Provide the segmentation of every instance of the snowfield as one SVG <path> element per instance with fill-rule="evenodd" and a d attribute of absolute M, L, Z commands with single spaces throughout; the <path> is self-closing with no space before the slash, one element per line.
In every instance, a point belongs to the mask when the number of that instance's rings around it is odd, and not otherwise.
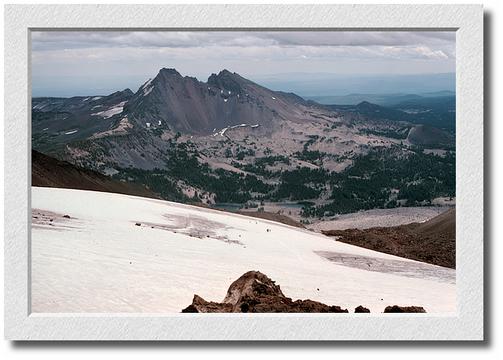
<path fill-rule="evenodd" d="M 99 116 L 105 119 L 109 118 L 117 114 L 123 113 L 123 109 L 127 101 L 123 101 L 119 103 L 106 110 L 90 114 L 93 116 Z"/>
<path fill-rule="evenodd" d="M 231 283 L 247 271 L 256 270 L 264 273 L 279 284 L 286 296 L 296 299 L 310 299 L 347 308 L 353 313 L 355 306 L 362 305 L 374 312 L 382 312 L 387 305 L 410 305 L 423 306 L 428 313 L 456 312 L 455 270 L 409 260 L 338 242 L 328 237 L 308 231 L 265 220 L 170 202 L 117 194 L 76 190 L 32 187 L 32 286 L 32 312 L 131 312 L 154 313 L 179 312 L 191 303 L 195 293 L 207 300 L 222 301 Z"/>

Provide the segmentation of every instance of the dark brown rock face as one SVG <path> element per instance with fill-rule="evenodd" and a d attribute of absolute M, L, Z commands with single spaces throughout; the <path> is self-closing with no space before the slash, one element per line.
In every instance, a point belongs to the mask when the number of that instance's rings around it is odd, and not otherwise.
<path fill-rule="evenodd" d="M 331 306 L 311 300 L 298 300 L 294 301 L 283 294 L 279 285 L 277 285 L 269 278 L 265 275 L 257 271 L 249 271 L 233 282 L 229 288 L 226 296 L 222 303 L 208 302 L 195 294 L 192 304 L 182 310 L 183 313 L 196 312 L 204 313 L 213 312 L 228 312 L 243 313 L 250 312 L 254 313 L 295 312 L 322 313 L 347 313 L 348 309 L 343 309 L 338 306 Z"/>
<path fill-rule="evenodd" d="M 186 308 L 182 310 L 182 313 L 191 313 L 208 312 L 215 313 L 232 312 L 232 304 L 209 302 L 197 295 L 194 294 L 193 303 Z"/>
<path fill-rule="evenodd" d="M 423 307 L 417 306 L 402 306 L 394 305 L 392 306 L 387 306 L 384 311 L 384 313 L 426 313 L 425 309 Z"/>

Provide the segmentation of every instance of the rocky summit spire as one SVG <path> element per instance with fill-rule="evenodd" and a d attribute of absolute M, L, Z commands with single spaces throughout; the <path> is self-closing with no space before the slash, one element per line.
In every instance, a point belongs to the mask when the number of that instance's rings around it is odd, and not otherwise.
<path fill-rule="evenodd" d="M 199 81 L 193 77 L 183 76 L 176 70 L 172 68 L 162 68 L 154 79 L 143 84 L 128 104 L 130 115 L 129 119 L 146 128 L 146 124 L 161 123 L 173 130 L 184 133 L 205 134 L 211 133 L 216 129 L 221 129 L 239 124 L 260 125 L 266 128 L 275 126 L 282 119 L 294 119 L 304 111 L 296 108 L 302 105 L 299 101 L 292 101 L 292 96 L 287 96 L 282 93 L 270 90 L 242 77 L 238 74 L 225 69 L 216 74 L 212 74 L 206 83 Z"/>

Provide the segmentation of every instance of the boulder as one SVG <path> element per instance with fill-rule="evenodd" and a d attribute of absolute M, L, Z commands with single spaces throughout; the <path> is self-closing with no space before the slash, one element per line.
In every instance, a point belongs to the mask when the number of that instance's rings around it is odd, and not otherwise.
<path fill-rule="evenodd" d="M 294 301 L 283 294 L 279 285 L 265 275 L 257 271 L 249 271 L 243 275 L 231 284 L 222 303 L 213 302 L 209 302 L 194 294 L 193 303 L 181 311 L 184 313 L 208 313 L 212 312 L 217 313 L 280 313 L 278 312 L 289 313 L 301 312 L 310 313 L 348 313 L 348 309 L 343 309 L 338 306 L 328 305 L 312 300 L 296 300 Z"/>

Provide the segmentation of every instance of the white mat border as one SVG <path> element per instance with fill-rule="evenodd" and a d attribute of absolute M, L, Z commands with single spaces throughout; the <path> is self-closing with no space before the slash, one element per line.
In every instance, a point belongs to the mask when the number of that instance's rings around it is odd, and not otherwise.
<path fill-rule="evenodd" d="M 5 338 L 13 340 L 483 340 L 483 45 L 483 10 L 481 5 L 6 5 L 5 10 L 5 315 Z M 458 313 L 444 316 L 420 315 L 308 314 L 90 314 L 30 314 L 29 305 L 30 271 L 30 156 L 31 152 L 30 71 L 30 30 L 69 29 L 111 29 L 178 29 L 207 30 L 278 29 L 301 30 L 456 30 L 457 150 L 457 277 Z"/>

